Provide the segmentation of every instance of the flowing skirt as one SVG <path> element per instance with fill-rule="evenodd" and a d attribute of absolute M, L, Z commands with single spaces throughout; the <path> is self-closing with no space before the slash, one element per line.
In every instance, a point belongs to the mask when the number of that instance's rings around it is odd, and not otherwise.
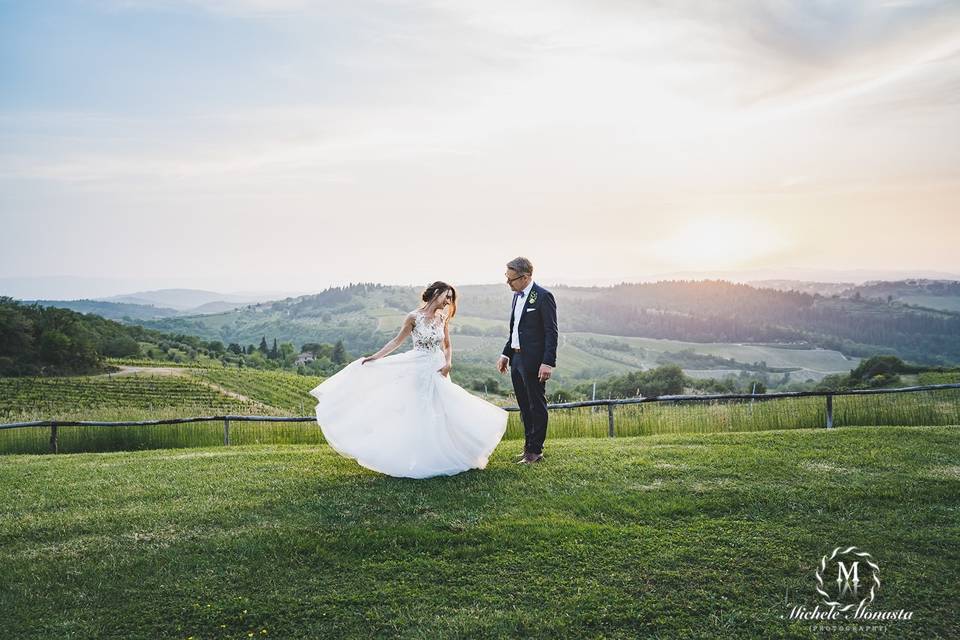
<path fill-rule="evenodd" d="M 445 362 L 444 351 L 414 349 L 363 364 L 359 358 L 309 392 L 317 399 L 316 412 L 317 420 L 329 445 L 341 455 L 355 460 L 364 467 L 392 476 L 418 478 L 455 474 L 472 468 L 485 469 L 489 457 L 505 433 L 508 415 L 506 411 L 468 392 L 438 372 Z"/>

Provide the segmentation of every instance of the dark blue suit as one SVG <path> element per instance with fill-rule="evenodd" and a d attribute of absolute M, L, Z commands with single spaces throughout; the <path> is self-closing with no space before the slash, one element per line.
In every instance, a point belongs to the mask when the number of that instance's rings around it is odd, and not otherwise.
<path fill-rule="evenodd" d="M 517 328 L 521 350 L 514 353 L 509 335 L 502 354 L 510 359 L 512 380 L 525 432 L 525 452 L 540 454 L 545 440 L 548 420 L 545 384 L 538 379 L 540 364 L 546 364 L 555 368 L 558 339 L 558 328 L 556 303 L 551 292 L 534 283 L 522 308 Z M 514 312 L 511 306 L 510 329 L 514 321 Z"/>

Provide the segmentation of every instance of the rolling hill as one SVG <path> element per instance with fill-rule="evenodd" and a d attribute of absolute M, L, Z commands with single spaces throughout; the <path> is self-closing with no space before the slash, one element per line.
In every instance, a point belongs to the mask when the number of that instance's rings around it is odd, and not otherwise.
<path fill-rule="evenodd" d="M 860 297 L 900 303 L 906 305 L 955 312 L 960 312 L 960 282 L 948 280 L 911 279 L 899 281 L 872 281 L 847 289 L 841 294 L 845 297 L 861 296 Z"/>
<path fill-rule="evenodd" d="M 582 379 L 657 359 L 638 355 L 625 359 L 577 337 L 626 342 L 625 338 L 659 339 L 659 354 L 686 349 L 705 355 L 722 354 L 748 365 L 765 360 L 767 365 L 795 369 L 803 381 L 851 369 L 863 357 L 885 352 L 926 364 L 953 364 L 960 361 L 960 314 L 947 311 L 914 308 L 863 297 L 859 299 L 760 288 L 720 281 L 675 281 L 606 287 L 551 287 L 560 305 L 560 331 L 569 338 L 561 347 L 571 351 L 556 375 Z M 418 288 L 375 284 L 356 284 L 306 296 L 251 305 L 226 313 L 148 321 L 146 326 L 243 344 L 257 344 L 264 335 L 296 343 L 342 341 L 352 353 L 372 352 L 392 336 L 404 314 L 418 304 Z M 509 290 L 503 285 L 468 285 L 459 288 L 459 310 L 453 326 L 458 350 L 477 364 L 494 360 L 506 335 L 505 309 L 509 307 Z"/>
<path fill-rule="evenodd" d="M 771 288 L 709 280 L 622 284 L 609 287 L 551 286 L 560 304 L 561 364 L 556 373 L 559 383 L 585 381 L 638 367 L 645 368 L 667 363 L 679 364 L 693 377 L 711 377 L 755 372 L 767 374 L 770 382 L 817 382 L 825 376 L 849 371 L 864 357 L 884 353 L 927 365 L 954 365 L 960 361 L 960 312 L 949 311 L 960 283 L 918 280 L 865 284 L 838 294 L 835 288 L 822 289 L 825 283 L 808 283 L 805 291 L 785 281 L 769 282 Z M 243 345 L 257 345 L 263 337 L 295 343 L 343 341 L 350 354 L 372 353 L 393 335 L 406 312 L 419 304 L 419 288 L 361 283 L 297 297 L 249 304 L 230 309 L 217 308 L 232 302 L 205 301 L 202 315 L 166 310 L 167 317 L 146 317 L 154 307 L 140 307 L 141 317 L 126 320 L 151 328 Z M 459 286 L 459 312 L 452 326 L 460 363 L 487 368 L 499 352 L 506 335 L 506 313 L 510 293 L 504 284 Z M 215 295 L 212 291 L 193 294 L 171 291 L 181 304 L 198 302 Z M 100 311 L 113 317 L 132 308 L 105 308 Z M 905 303 L 933 299 L 923 307 Z"/>

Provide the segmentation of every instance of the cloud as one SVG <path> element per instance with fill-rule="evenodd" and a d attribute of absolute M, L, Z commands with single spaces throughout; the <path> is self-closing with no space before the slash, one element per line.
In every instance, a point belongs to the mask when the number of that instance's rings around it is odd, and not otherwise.
<path fill-rule="evenodd" d="M 860 209 L 831 208 L 830 198 L 886 193 L 906 203 L 921 189 L 941 195 L 957 189 L 955 126 L 958 92 L 957 11 L 946 3 L 828 3 L 806 2 L 721 3 L 558 0 L 522 4 L 422 1 L 336 3 L 142 0 L 110 3 L 114 12 L 202 12 L 200 23 L 231 43 L 255 41 L 258 47 L 234 46 L 238 58 L 221 67 L 205 66 L 207 51 L 186 51 L 189 66 L 150 68 L 146 86 L 165 86 L 169 74 L 188 73 L 198 91 L 176 96 L 176 107 L 133 108 L 121 97 L 107 108 L 86 110 L 69 100 L 39 109 L 26 106 L 0 113 L 0 175 L 6 192 L 28 203 L 32 180 L 61 189 L 92 207 L 117 207 L 109 201 L 177 200 L 216 215 L 237 210 L 236 199 L 252 193 L 263 198 L 244 204 L 251 220 L 281 199 L 288 214 L 310 217 L 322 202 L 324 214 L 393 230 L 402 239 L 406 220 L 394 221 L 390 212 L 459 212 L 499 224 L 516 219 L 524 230 L 543 225 L 552 239 L 581 238 L 585 220 L 622 230 L 619 238 L 603 240 L 632 251 L 635 232 L 647 236 L 660 223 L 710 211 L 712 200 L 723 200 L 724 211 L 767 216 L 804 216 L 813 195 L 823 215 L 860 217 Z M 229 91 L 219 92 L 222 72 L 250 76 Z M 153 55 L 160 59 L 170 44 L 157 38 Z M 620 260 L 604 245 L 591 255 Z M 107 40 L 94 44 L 120 58 Z M 110 77 L 109 63 L 98 72 Z"/>

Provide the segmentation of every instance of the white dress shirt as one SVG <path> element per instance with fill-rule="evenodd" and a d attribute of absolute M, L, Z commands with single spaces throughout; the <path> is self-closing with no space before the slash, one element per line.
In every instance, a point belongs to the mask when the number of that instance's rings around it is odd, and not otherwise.
<path fill-rule="evenodd" d="M 532 281 L 525 287 L 517 298 L 514 304 L 513 317 L 513 323 L 511 329 L 511 348 L 516 349 L 520 349 L 519 335 L 517 330 L 519 323 L 526 301 L 534 282 Z"/>

